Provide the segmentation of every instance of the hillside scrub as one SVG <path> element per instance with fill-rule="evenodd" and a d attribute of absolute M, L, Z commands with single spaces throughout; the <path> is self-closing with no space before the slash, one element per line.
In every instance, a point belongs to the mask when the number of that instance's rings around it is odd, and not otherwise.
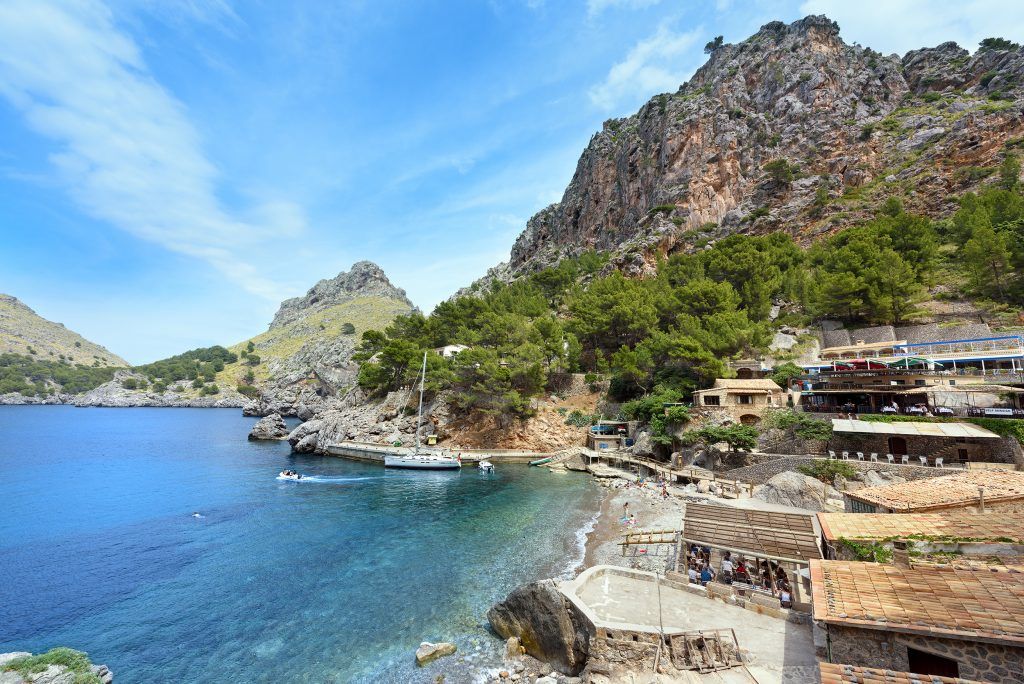
<path fill-rule="evenodd" d="M 939 269 L 970 278 L 977 293 L 1009 301 L 1023 293 L 1020 272 L 1024 262 L 1024 200 L 1015 177 L 1020 167 L 1008 155 L 987 191 L 965 195 L 955 216 L 939 223 L 907 212 L 899 199 L 891 197 L 872 219 L 803 248 L 782 231 L 762 236 L 730 235 L 695 253 L 675 253 L 659 261 L 654 275 L 639 280 L 605 269 L 606 257 L 590 252 L 507 283 L 498 280 L 438 305 L 429 317 L 418 313 L 398 317 L 383 332 L 367 331 L 354 358 L 362 362 L 358 383 L 371 394 L 380 394 L 415 384 L 424 351 L 451 344 L 467 345 L 470 349 L 450 359 L 428 354 L 428 390 L 452 390 L 454 403 L 464 409 L 529 416 L 531 400 L 548 390 L 556 373 L 583 372 L 610 379 L 609 397 L 622 403 L 625 416 L 646 422 L 661 414 L 662 405 L 688 401 L 693 391 L 729 374 L 725 359 L 766 351 L 775 327 L 769 315 L 774 302 L 789 302 L 788 321 L 830 317 L 854 324 L 901 324 L 916 318 Z M 794 425 L 806 438 L 827 439 L 825 427 L 796 418 Z M 777 369 L 782 386 L 802 371 L 792 363 Z M 975 255 L 971 240 L 990 246 L 984 259 Z"/>
<path fill-rule="evenodd" d="M 52 382 L 60 386 L 61 391 L 68 393 L 86 392 L 112 379 L 117 368 L 73 365 L 67 361 L 38 360 L 30 356 L 6 353 L 0 355 L 0 394 L 17 393 L 27 396 L 47 396 L 53 391 L 47 383 Z"/>
<path fill-rule="evenodd" d="M 238 362 L 238 355 L 220 346 L 212 347 L 195 349 L 166 359 L 135 367 L 135 370 L 147 376 L 151 382 L 161 381 L 165 383 L 183 380 L 195 380 L 201 377 L 205 377 L 212 380 L 215 374 L 223 370 L 226 365 Z"/>
<path fill-rule="evenodd" d="M 43 672 L 52 665 L 64 667 L 71 675 L 71 683 L 76 684 L 100 684 L 100 678 L 92 672 L 90 668 L 91 664 L 86 653 L 63 647 L 58 647 L 41 654 L 14 659 L 5 664 L 3 670 L 11 672 L 15 672 L 23 678 L 28 679 L 33 675 Z"/>

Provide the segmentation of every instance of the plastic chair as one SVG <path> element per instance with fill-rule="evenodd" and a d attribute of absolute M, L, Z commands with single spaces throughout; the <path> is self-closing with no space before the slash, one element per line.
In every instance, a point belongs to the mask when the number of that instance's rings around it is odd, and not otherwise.
<path fill-rule="evenodd" d="M 834 460 L 837 458 L 836 455 L 835 451 L 831 450 L 828 451 L 829 458 L 830 460 Z"/>
<path fill-rule="evenodd" d="M 842 451 L 841 453 L 843 461 L 844 460 L 849 460 L 849 452 L 847 451 Z"/>
<path fill-rule="evenodd" d="M 909 455 L 902 455 L 901 458 L 901 464 L 905 465 L 909 464 Z"/>
<path fill-rule="evenodd" d="M 873 451 L 870 455 L 869 460 L 873 462 L 878 462 L 878 454 L 874 452 Z"/>
<path fill-rule="evenodd" d="M 920 456 L 919 458 L 922 466 L 927 466 L 928 464 L 928 460 L 927 456 Z"/>
<path fill-rule="evenodd" d="M 895 460 L 894 454 L 888 453 L 886 456 L 889 464 L 894 464 Z"/>
<path fill-rule="evenodd" d="M 856 454 L 859 461 L 864 461 L 864 454 L 865 453 L 857 451 Z"/>
<path fill-rule="evenodd" d="M 935 467 L 940 468 L 944 468 L 943 461 L 944 461 L 944 457 L 937 457 L 935 461 Z"/>

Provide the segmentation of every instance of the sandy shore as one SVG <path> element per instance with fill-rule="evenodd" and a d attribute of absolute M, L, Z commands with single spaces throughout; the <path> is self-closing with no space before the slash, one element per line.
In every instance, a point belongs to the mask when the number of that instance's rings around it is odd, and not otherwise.
<path fill-rule="evenodd" d="M 632 529 L 643 530 L 679 530 L 685 510 L 685 503 L 678 487 L 669 487 L 670 495 L 668 499 L 663 498 L 660 488 L 649 486 L 642 487 L 623 479 L 604 480 L 609 490 L 602 501 L 600 513 L 596 525 L 587 540 L 584 567 L 606 564 L 663 571 L 671 550 L 669 545 L 652 545 L 648 547 L 629 547 L 625 556 L 618 543 L 624 533 Z M 636 516 L 636 527 L 623 524 L 627 502 L 629 513 Z"/>

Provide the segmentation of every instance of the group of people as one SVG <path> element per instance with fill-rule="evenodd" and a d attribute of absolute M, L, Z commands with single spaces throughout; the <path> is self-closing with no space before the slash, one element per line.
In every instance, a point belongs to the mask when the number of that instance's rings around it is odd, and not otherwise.
<path fill-rule="evenodd" d="M 711 548 L 691 543 L 688 560 L 688 577 L 690 583 L 705 586 L 708 582 L 717 581 L 727 584 L 738 582 L 761 590 L 770 591 L 774 596 L 778 596 L 782 608 L 792 608 L 792 591 L 786 571 L 776 563 L 765 560 L 749 563 L 728 551 L 722 557 L 720 574 L 711 566 Z"/>
<path fill-rule="evenodd" d="M 661 497 L 665 499 L 669 498 L 670 494 L 668 490 L 668 481 L 660 475 L 653 478 L 638 477 L 635 483 L 626 482 L 624 488 L 628 488 L 635 485 L 638 489 L 652 488 L 656 491 L 660 490 Z"/>

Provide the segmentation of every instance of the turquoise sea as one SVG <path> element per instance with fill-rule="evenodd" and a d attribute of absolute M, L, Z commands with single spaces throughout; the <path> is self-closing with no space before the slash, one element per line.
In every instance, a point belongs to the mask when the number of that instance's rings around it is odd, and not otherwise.
<path fill-rule="evenodd" d="M 231 409 L 78 409 L 70 407 L 0 407 L 0 652 L 71 646 L 110 666 L 120 684 L 163 682 L 431 682 L 443 671 L 447 682 L 471 681 L 480 670 L 497 665 L 502 644 L 487 632 L 485 610 L 520 582 L 565 573 L 581 559 L 581 532 L 597 509 L 599 489 L 585 476 L 503 464 L 491 476 L 474 471 L 428 473 L 403 472 L 332 458 L 291 455 L 286 443 L 250 443 L 245 439 L 252 420 Z M 416 668 L 412 655 L 420 640 L 453 640 L 460 654 L 423 669 Z M 287 466 L 314 478 L 304 482 L 281 482 L 275 476 Z"/>

